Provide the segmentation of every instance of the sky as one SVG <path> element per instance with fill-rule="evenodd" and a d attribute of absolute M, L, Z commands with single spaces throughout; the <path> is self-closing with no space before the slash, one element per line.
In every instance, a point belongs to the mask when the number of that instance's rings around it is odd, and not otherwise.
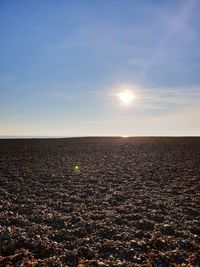
<path fill-rule="evenodd" d="M 119 136 L 123 135 L 134 136 L 194 136 L 200 136 L 200 0 L 124 0 L 75 0 L 61 1 L 51 0 L 0 0 L 0 136 Z M 134 94 L 134 98 L 129 105 L 123 105 L 117 95 L 124 90 L 128 90 Z"/>

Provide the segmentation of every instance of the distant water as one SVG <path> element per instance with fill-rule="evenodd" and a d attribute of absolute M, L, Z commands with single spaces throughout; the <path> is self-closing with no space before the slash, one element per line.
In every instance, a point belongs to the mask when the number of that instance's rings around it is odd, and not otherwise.
<path fill-rule="evenodd" d="M 47 138 L 66 138 L 71 136 L 21 136 L 17 135 L 17 136 L 14 135 L 10 136 L 4 135 L 0 135 L 0 139 L 33 139 L 42 138 L 40 139 Z"/>

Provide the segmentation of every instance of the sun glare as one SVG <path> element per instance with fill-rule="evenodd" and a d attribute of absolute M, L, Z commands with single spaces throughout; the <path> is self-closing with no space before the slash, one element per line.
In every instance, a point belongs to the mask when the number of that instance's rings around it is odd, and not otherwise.
<path fill-rule="evenodd" d="M 124 138 L 128 138 L 130 136 L 126 135 L 123 135 L 120 137 Z"/>
<path fill-rule="evenodd" d="M 122 103 L 127 105 L 130 104 L 135 97 L 134 94 L 127 90 L 125 91 L 123 91 L 118 94 L 118 96 Z"/>

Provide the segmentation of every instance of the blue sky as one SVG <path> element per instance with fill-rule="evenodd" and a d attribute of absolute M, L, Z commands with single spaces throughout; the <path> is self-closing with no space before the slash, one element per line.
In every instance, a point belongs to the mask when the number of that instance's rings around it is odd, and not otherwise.
<path fill-rule="evenodd" d="M 200 135 L 200 4 L 199 0 L 162 1 L 154 0 L 148 1 L 138 0 L 92 0 L 61 1 L 45 0 L 23 1 L 1 0 L 0 6 L 0 135 L 61 136 L 123 135 Z M 123 88 L 129 88 L 135 95 L 135 99 L 129 106 L 123 107 L 115 94 Z"/>

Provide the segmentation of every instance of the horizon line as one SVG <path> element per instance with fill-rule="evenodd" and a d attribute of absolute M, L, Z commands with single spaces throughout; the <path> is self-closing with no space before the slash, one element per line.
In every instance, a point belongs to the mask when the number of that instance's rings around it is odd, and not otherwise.
<path fill-rule="evenodd" d="M 167 138 L 188 137 L 188 138 L 192 137 L 196 137 L 196 138 L 200 137 L 200 135 L 92 135 L 74 136 L 57 136 L 35 135 L 0 135 L 0 140 L 11 139 L 61 139 L 80 138 L 125 138 L 123 139 L 130 138 L 146 138 L 144 137 L 155 138 L 159 137 L 162 138 Z"/>

